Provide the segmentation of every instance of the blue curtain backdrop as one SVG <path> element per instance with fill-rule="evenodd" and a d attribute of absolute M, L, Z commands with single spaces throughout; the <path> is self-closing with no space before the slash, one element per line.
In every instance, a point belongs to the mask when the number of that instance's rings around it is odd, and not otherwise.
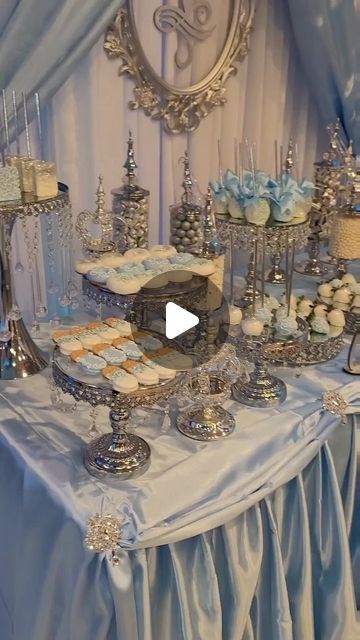
<path fill-rule="evenodd" d="M 8 88 L 31 95 L 38 90 L 42 104 L 45 104 L 70 75 L 76 64 L 90 49 L 104 31 L 119 7 L 123 4 L 123 0 L 0 0 L 0 88 Z M 35 105 L 33 99 L 29 104 L 30 117 L 34 114 Z"/>
<path fill-rule="evenodd" d="M 360 154 L 360 0 L 288 0 L 293 29 L 307 75 L 325 125 L 340 117 L 343 127 L 348 139 L 352 139 L 357 153 Z"/>

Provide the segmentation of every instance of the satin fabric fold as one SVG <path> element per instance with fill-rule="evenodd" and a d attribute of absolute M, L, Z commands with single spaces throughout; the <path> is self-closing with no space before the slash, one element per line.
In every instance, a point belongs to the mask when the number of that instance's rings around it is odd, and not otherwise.
<path fill-rule="evenodd" d="M 360 628 L 355 605 L 353 579 L 359 583 L 359 573 L 352 578 L 350 557 L 341 494 L 329 446 L 325 445 L 301 474 L 225 525 L 187 540 L 154 548 L 120 552 L 120 564 L 114 568 L 104 555 L 95 555 L 84 549 L 82 528 L 65 514 L 61 503 L 54 501 L 41 480 L 25 469 L 15 450 L 1 447 L 0 498 L 8 516 L 0 519 L 0 569 L 2 577 L 0 600 L 0 620 L 2 627 L 2 640 L 73 640 L 205 640 L 339 640 L 357 640 Z"/>

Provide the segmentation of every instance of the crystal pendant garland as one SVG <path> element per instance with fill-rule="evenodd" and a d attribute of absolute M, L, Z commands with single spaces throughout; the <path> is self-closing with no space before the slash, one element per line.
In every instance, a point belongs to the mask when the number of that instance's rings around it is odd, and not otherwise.
<path fill-rule="evenodd" d="M 81 294 L 74 281 L 74 237 L 73 231 L 74 227 L 71 207 L 63 211 L 62 215 L 56 217 L 57 223 L 58 233 L 60 248 L 61 272 L 63 277 L 62 290 L 59 301 L 60 307 L 69 308 L 74 311 L 79 308 L 79 298 Z"/>
<path fill-rule="evenodd" d="M 38 319 L 46 317 L 47 313 L 47 309 L 42 301 L 38 260 L 39 236 L 39 222 L 37 217 L 31 218 L 22 218 L 21 223 L 27 258 L 27 268 L 30 278 L 30 283 L 32 303 L 32 319 L 31 330 L 36 333 L 40 330 Z"/>

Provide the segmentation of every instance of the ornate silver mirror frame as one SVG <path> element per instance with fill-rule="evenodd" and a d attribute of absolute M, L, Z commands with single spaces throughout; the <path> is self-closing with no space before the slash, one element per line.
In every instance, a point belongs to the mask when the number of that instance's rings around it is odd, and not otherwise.
<path fill-rule="evenodd" d="M 114 21 L 107 30 L 105 37 L 104 48 L 109 58 L 120 58 L 119 75 L 126 74 L 135 80 L 134 99 L 129 102 L 129 107 L 134 110 L 142 108 L 146 115 L 156 120 L 162 120 L 167 131 L 174 134 L 192 131 L 198 127 L 202 119 L 217 107 L 223 105 L 226 101 L 225 83 L 229 76 L 237 72 L 237 62 L 241 62 L 247 55 L 249 48 L 249 39 L 254 16 L 254 0 L 233 0 L 229 17 L 229 27 L 224 46 L 216 62 L 209 73 L 199 82 L 186 88 L 179 88 L 169 84 L 156 73 L 148 61 L 141 44 L 136 27 L 132 0 L 127 0 L 125 7 L 119 11 Z M 179 69 L 184 68 L 190 61 L 194 42 L 204 40 L 211 35 L 212 30 L 206 30 L 204 20 L 198 20 L 190 0 L 178 0 L 179 7 L 164 6 L 157 8 L 153 16 L 155 27 L 164 33 L 175 30 L 187 47 L 188 58 L 182 62 L 176 54 L 175 63 Z M 211 8 L 211 0 L 198 0 L 194 3 L 207 15 Z M 170 22 L 167 16 L 170 9 Z"/>

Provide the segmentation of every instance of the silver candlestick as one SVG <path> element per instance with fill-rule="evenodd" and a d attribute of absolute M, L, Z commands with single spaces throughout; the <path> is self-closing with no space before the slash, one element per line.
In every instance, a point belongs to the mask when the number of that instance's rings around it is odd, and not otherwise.
<path fill-rule="evenodd" d="M 271 263 L 272 267 L 267 275 L 266 282 L 274 284 L 285 284 L 285 272 L 281 267 L 282 255 L 280 251 L 276 251 L 273 255 L 271 259 Z M 284 168 L 286 173 L 289 175 L 291 174 L 294 166 L 293 155 L 293 140 L 294 139 L 290 138 L 288 146 L 287 155 L 284 167 L 282 166 L 282 162 L 281 160 L 280 172 L 282 172 Z"/>
<path fill-rule="evenodd" d="M 85 465 L 89 473 L 100 478 L 115 476 L 120 479 L 125 479 L 136 476 L 145 471 L 150 463 L 150 448 L 146 441 L 134 434 L 127 433 L 126 428 L 126 424 L 130 416 L 128 408 L 124 406 L 110 412 L 110 421 L 113 432 L 101 436 L 90 443 L 86 449 L 85 458 Z"/>
<path fill-rule="evenodd" d="M 308 242 L 308 251 L 309 259 L 295 266 L 295 271 L 304 274 L 317 277 L 325 275 L 328 271 L 327 266 L 320 260 L 320 253 L 321 243 L 328 235 L 336 208 L 339 193 L 340 183 L 342 172 L 342 159 L 340 145 L 339 131 L 340 126 L 338 121 L 334 128 L 330 129 L 331 136 L 328 151 L 324 153 L 322 161 L 314 164 L 315 168 L 315 193 L 311 216 L 311 231 Z"/>
<path fill-rule="evenodd" d="M 114 216 L 113 223 L 113 239 L 116 249 L 121 252 L 128 249 L 140 247 L 145 249 L 148 245 L 148 230 L 149 198 L 150 192 L 136 184 L 136 176 L 135 171 L 137 168 L 134 155 L 134 142 L 130 131 L 127 146 L 127 157 L 124 166 L 126 170 L 125 185 L 111 191 L 113 198 L 112 208 Z"/>

